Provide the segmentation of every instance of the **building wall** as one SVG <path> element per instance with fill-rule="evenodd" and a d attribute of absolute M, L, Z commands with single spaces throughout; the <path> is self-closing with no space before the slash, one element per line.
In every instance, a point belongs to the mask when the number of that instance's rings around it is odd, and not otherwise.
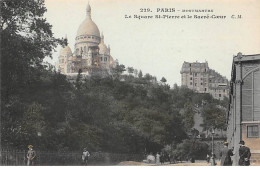
<path fill-rule="evenodd" d="M 184 62 L 182 66 L 181 72 L 182 81 L 182 85 L 187 86 L 188 88 L 193 90 L 199 93 L 209 93 L 216 99 L 218 99 L 223 100 L 224 98 L 229 96 L 229 83 L 227 79 L 215 71 L 209 68 L 207 62 L 203 63 L 195 62 L 192 63 L 188 62 Z"/>
<path fill-rule="evenodd" d="M 260 152 L 260 138 L 258 137 L 252 138 L 248 138 L 247 133 L 248 133 L 247 130 L 248 128 L 246 127 L 253 126 L 258 126 L 259 129 L 260 125 L 260 122 L 256 122 L 246 123 L 243 122 L 242 127 L 242 140 L 244 140 L 247 146 L 252 149 L 253 153 L 255 150 L 259 150 Z"/>
<path fill-rule="evenodd" d="M 238 54 L 238 56 L 234 57 L 233 65 L 232 70 L 231 85 L 230 94 L 230 106 L 227 121 L 228 119 L 227 137 L 230 144 L 230 148 L 234 146 L 235 156 L 233 157 L 234 161 L 234 165 L 238 165 L 239 153 L 239 141 L 244 140 L 246 145 L 251 149 L 252 156 L 251 161 L 251 165 L 260 165 L 260 115 L 260 102 L 259 104 L 260 96 L 260 55 L 253 55 L 242 56 L 242 54 Z M 252 128 L 254 128 L 254 132 L 252 132 Z"/>

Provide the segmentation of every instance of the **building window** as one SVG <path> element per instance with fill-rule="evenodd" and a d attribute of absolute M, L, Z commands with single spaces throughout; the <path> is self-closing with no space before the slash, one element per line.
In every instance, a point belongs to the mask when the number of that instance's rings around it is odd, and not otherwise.
<path fill-rule="evenodd" d="M 205 88 L 205 91 L 207 91 L 207 88 Z"/>
<path fill-rule="evenodd" d="M 100 60 L 103 61 L 103 59 L 104 58 L 100 57 Z"/>
<path fill-rule="evenodd" d="M 84 53 L 86 53 L 86 46 L 84 46 Z"/>
<path fill-rule="evenodd" d="M 190 80 L 192 80 L 192 77 L 190 77 Z"/>
<path fill-rule="evenodd" d="M 104 57 L 104 61 L 107 61 L 107 57 Z"/>
<path fill-rule="evenodd" d="M 190 82 L 190 85 L 192 85 L 192 82 Z"/>
<path fill-rule="evenodd" d="M 195 76 L 197 76 L 197 73 L 195 73 Z"/>
<path fill-rule="evenodd" d="M 203 83 L 200 84 L 203 85 Z"/>
<path fill-rule="evenodd" d="M 197 83 L 195 83 L 195 86 L 197 86 Z"/>
<path fill-rule="evenodd" d="M 247 137 L 250 138 L 254 138 L 259 137 L 259 129 L 258 125 L 250 125 L 252 126 L 247 126 Z"/>
<path fill-rule="evenodd" d="M 205 71 L 206 73 L 206 68 Z"/>
<path fill-rule="evenodd" d="M 223 92 L 225 92 L 225 89 L 223 89 Z"/>
<path fill-rule="evenodd" d="M 190 75 L 192 75 L 192 72 L 190 72 Z M 191 70 L 190 69 L 190 71 L 191 71 Z"/>
<path fill-rule="evenodd" d="M 221 97 L 221 94 L 219 94 L 219 97 Z"/>

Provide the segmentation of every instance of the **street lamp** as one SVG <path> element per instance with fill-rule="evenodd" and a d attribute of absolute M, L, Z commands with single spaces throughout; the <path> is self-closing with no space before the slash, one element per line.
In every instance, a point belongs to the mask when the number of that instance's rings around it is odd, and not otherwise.
<path fill-rule="evenodd" d="M 215 131 L 214 133 L 214 128 L 212 128 L 212 158 L 211 156 L 212 160 L 211 159 L 212 163 L 211 165 L 213 166 L 217 165 L 215 163 L 215 159 L 214 155 L 215 157 L 214 152 L 214 137 Z"/>

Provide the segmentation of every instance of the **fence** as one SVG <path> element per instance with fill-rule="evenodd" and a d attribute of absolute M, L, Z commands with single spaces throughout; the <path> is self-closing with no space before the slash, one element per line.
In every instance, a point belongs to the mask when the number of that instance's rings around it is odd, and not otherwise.
<path fill-rule="evenodd" d="M 52 152 L 36 151 L 36 154 L 35 165 L 46 166 L 75 166 L 82 165 L 82 160 L 81 158 L 82 152 Z M 115 165 L 120 162 L 123 161 L 141 161 L 144 159 L 144 155 L 140 154 L 119 154 L 111 153 L 97 152 L 93 152 L 90 157 L 89 160 L 89 165 Z M 23 166 L 27 164 L 27 160 L 26 155 L 27 155 L 27 151 L 12 150 L 2 150 L 1 155 L 1 165 L 10 166 Z"/>

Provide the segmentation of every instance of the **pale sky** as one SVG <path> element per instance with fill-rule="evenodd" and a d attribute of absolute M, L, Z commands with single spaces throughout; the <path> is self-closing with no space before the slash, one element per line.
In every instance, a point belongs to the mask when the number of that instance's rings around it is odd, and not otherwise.
<path fill-rule="evenodd" d="M 163 76 L 167 79 L 167 83 L 172 86 L 175 83 L 181 86 L 181 77 L 180 73 L 181 67 L 184 61 L 191 62 L 203 62 L 208 61 L 209 67 L 230 79 L 231 73 L 232 60 L 233 56 L 240 52 L 247 55 L 254 54 L 260 54 L 260 1 L 256 0 L 193 0 L 100 0 L 89 0 L 92 11 L 92 19 L 96 24 L 105 37 L 105 44 L 110 45 L 111 49 L 111 54 L 114 59 L 118 59 L 120 64 L 124 64 L 126 67 L 130 66 L 155 76 L 160 80 Z M 70 48 L 74 51 L 74 46 L 77 30 L 82 21 L 85 19 L 88 0 L 46 0 L 47 11 L 46 16 L 47 20 L 53 27 L 54 36 L 58 38 L 67 36 Z M 125 18 L 126 13 L 128 15 L 175 15 L 225 15 L 227 19 L 143 19 L 139 20 L 134 18 L 128 19 Z M 156 13 L 156 8 L 175 8 L 175 10 L 190 9 L 212 9 L 215 11 L 211 13 L 196 12 L 198 13 L 187 12 L 163 13 Z M 62 47 L 58 47 L 56 52 L 53 53 L 53 60 L 47 59 L 50 63 L 55 63 L 58 59 L 59 52 Z M 154 12 L 140 12 L 140 8 L 149 8 Z M 231 15 L 242 15 L 242 19 L 231 19 Z"/>

